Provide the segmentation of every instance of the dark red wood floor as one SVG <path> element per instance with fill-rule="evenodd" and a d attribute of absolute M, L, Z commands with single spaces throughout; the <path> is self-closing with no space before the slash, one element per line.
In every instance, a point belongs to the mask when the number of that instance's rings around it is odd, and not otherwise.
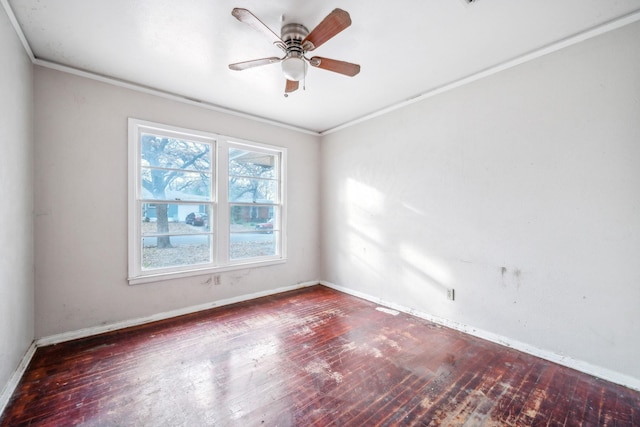
<path fill-rule="evenodd" d="M 57 345 L 39 348 L 0 420 L 2 426 L 44 425 L 49 426 L 308 426 L 344 425 L 349 426 L 396 425 L 451 426 L 640 426 L 640 393 L 404 314 L 394 315 L 376 310 L 376 305 L 321 286 L 317 286 Z"/>

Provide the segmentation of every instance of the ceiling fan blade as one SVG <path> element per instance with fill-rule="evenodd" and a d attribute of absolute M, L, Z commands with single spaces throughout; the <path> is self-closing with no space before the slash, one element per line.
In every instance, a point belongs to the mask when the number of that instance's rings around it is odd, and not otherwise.
<path fill-rule="evenodd" d="M 231 70 L 240 71 L 255 67 L 260 66 L 277 63 L 283 60 L 277 57 L 270 57 L 268 58 L 264 58 L 253 60 L 246 61 L 237 63 L 229 64 L 229 67 Z"/>
<path fill-rule="evenodd" d="M 290 93 L 296 91 L 299 87 L 299 82 L 297 81 L 287 80 L 286 82 L 285 93 Z"/>
<path fill-rule="evenodd" d="M 306 51 L 310 51 L 315 49 L 351 25 L 351 19 L 349 13 L 341 9 L 336 8 L 328 15 L 307 35 L 302 44 Z"/>
<path fill-rule="evenodd" d="M 314 56 L 309 61 L 310 65 L 319 68 L 338 73 L 352 77 L 356 75 L 360 72 L 360 65 L 338 60 Z"/>
<path fill-rule="evenodd" d="M 282 39 L 254 15 L 248 10 L 243 8 L 242 8 L 234 8 L 232 11 L 232 15 L 240 21 L 247 24 L 257 31 L 262 34 L 266 37 L 274 44 L 286 51 L 286 46 Z"/>

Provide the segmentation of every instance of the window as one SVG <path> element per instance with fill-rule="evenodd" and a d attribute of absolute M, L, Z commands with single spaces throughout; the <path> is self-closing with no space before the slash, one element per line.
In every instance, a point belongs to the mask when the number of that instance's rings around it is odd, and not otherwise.
<path fill-rule="evenodd" d="M 129 280 L 131 284 L 280 262 L 285 259 L 284 230 L 284 185 L 283 174 L 286 150 L 280 148 L 242 141 L 234 141 L 222 136 L 129 119 Z"/>
<path fill-rule="evenodd" d="M 279 156 L 271 152 L 235 144 L 230 144 L 228 155 L 229 178 L 228 195 L 230 214 L 230 239 L 229 256 L 231 260 L 235 260 L 265 256 L 273 256 L 277 254 L 280 231 L 279 223 L 280 211 L 279 203 L 280 199 Z"/>

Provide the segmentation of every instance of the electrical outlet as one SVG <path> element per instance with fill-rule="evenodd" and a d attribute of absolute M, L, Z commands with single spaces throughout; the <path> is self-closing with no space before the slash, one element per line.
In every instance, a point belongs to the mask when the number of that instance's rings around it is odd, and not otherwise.
<path fill-rule="evenodd" d="M 455 300 L 455 292 L 453 288 L 449 288 L 448 290 L 447 288 L 447 299 L 452 300 L 452 301 Z"/>

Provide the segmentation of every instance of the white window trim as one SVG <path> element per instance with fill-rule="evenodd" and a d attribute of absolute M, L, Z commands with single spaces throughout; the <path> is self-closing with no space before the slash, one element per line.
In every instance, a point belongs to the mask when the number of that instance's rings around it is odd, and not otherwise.
<path fill-rule="evenodd" d="M 287 152 L 286 148 L 234 138 L 208 132 L 197 131 L 133 118 L 129 118 L 128 167 L 129 171 L 128 184 L 128 281 L 130 285 L 219 273 L 227 271 L 259 267 L 285 263 L 287 259 L 287 237 L 286 166 Z M 147 132 L 174 133 L 180 136 L 210 141 L 215 150 L 212 155 L 213 167 L 213 204 L 216 215 L 212 223 L 214 239 L 214 258 L 211 264 L 178 267 L 164 270 L 142 271 L 141 266 L 141 225 L 137 207 L 140 177 L 140 167 L 139 136 L 142 128 Z M 230 238 L 228 188 L 228 154 L 229 146 L 279 155 L 280 171 L 279 203 L 280 219 L 279 245 L 280 253 L 274 256 L 235 260 L 229 260 L 229 242 Z"/>

